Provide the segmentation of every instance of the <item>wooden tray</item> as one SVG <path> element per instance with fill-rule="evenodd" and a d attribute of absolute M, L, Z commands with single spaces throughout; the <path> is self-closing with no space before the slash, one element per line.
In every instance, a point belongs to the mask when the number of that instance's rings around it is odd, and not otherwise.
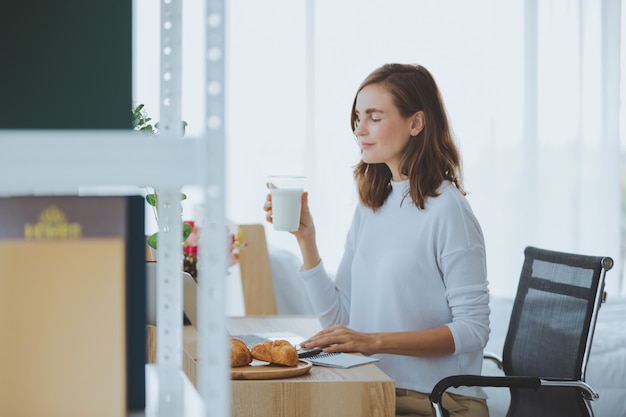
<path fill-rule="evenodd" d="M 312 366 L 311 362 L 303 360 L 300 360 L 297 367 L 290 367 L 272 364 L 260 361 L 254 361 L 249 365 L 247 366 L 231 368 L 231 379 L 236 380 L 252 380 L 277 379 L 293 377 L 303 375 L 309 372 Z"/>

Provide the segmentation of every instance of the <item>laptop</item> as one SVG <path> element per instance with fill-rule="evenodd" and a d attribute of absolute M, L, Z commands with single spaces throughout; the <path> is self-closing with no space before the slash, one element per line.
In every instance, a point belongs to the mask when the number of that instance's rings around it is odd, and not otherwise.
<path fill-rule="evenodd" d="M 322 349 L 305 349 L 300 347 L 299 343 L 305 339 L 299 335 L 289 332 L 274 332 L 270 333 L 246 334 L 230 335 L 242 339 L 251 350 L 254 345 L 270 340 L 276 340 L 280 339 L 287 340 L 297 348 L 299 357 L 304 358 L 310 357 L 320 353 Z M 185 272 L 181 272 L 183 280 L 183 310 L 191 325 L 196 326 L 197 321 L 197 284 L 191 275 Z M 147 287 L 148 297 L 147 304 L 148 308 L 147 315 L 148 324 L 156 325 L 156 300 L 157 272 L 156 262 L 150 261 L 146 263 L 147 271 Z"/>
<path fill-rule="evenodd" d="M 195 326 L 197 322 L 197 283 L 189 273 L 181 271 L 183 282 L 183 310 L 192 325 Z M 155 261 L 147 261 L 146 266 L 147 292 L 147 324 L 156 326 L 157 286 L 157 266 Z"/>

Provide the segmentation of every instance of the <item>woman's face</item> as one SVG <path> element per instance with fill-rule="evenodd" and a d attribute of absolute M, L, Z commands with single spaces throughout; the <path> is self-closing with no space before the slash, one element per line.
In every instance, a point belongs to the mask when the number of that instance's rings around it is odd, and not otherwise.
<path fill-rule="evenodd" d="M 416 113 L 416 115 L 406 118 L 402 116 L 393 101 L 393 97 L 384 86 L 377 84 L 372 84 L 363 88 L 357 95 L 355 109 L 357 120 L 357 126 L 354 133 L 358 140 L 362 150 L 362 160 L 366 163 L 374 164 L 383 163 L 389 167 L 392 173 L 394 182 L 404 179 L 399 172 L 399 163 L 401 154 L 413 134 L 417 135 L 423 125 L 423 112 L 418 112 L 421 116 L 421 126 Z"/>

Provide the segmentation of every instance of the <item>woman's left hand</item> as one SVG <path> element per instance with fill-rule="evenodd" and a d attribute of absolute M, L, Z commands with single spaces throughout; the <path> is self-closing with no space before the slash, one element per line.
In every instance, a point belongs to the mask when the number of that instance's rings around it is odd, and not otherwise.
<path fill-rule="evenodd" d="M 359 352 L 368 356 L 376 353 L 376 343 L 377 339 L 375 334 L 369 333 L 358 332 L 342 325 L 335 325 L 317 333 L 317 334 L 303 342 L 300 345 L 305 348 L 322 347 L 323 351 L 328 353 L 335 352 Z"/>

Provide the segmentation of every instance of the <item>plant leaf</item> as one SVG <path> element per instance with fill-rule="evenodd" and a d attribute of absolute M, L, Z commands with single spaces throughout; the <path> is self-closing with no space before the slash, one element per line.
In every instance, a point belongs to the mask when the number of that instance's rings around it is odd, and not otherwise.
<path fill-rule="evenodd" d="M 151 248 L 156 249 L 157 249 L 158 233 L 159 232 L 156 232 L 153 234 L 148 238 L 147 243 Z M 183 242 L 189 237 L 192 232 L 192 228 L 191 225 L 187 224 L 183 224 Z"/>
<path fill-rule="evenodd" d="M 187 239 L 190 235 L 192 233 L 192 229 L 191 225 L 187 224 L 183 224 L 183 241 L 187 240 Z"/>
<path fill-rule="evenodd" d="M 153 234 L 148 238 L 147 242 L 150 247 L 154 249 L 157 249 L 157 238 L 158 232 L 157 232 Z"/>
<path fill-rule="evenodd" d="M 182 193 L 181 194 L 181 200 L 186 200 L 187 198 L 186 194 Z"/>
<path fill-rule="evenodd" d="M 157 198 L 156 193 L 151 193 L 146 195 L 146 200 L 148 203 L 150 205 L 154 207 L 158 206 L 157 205 Z"/>

